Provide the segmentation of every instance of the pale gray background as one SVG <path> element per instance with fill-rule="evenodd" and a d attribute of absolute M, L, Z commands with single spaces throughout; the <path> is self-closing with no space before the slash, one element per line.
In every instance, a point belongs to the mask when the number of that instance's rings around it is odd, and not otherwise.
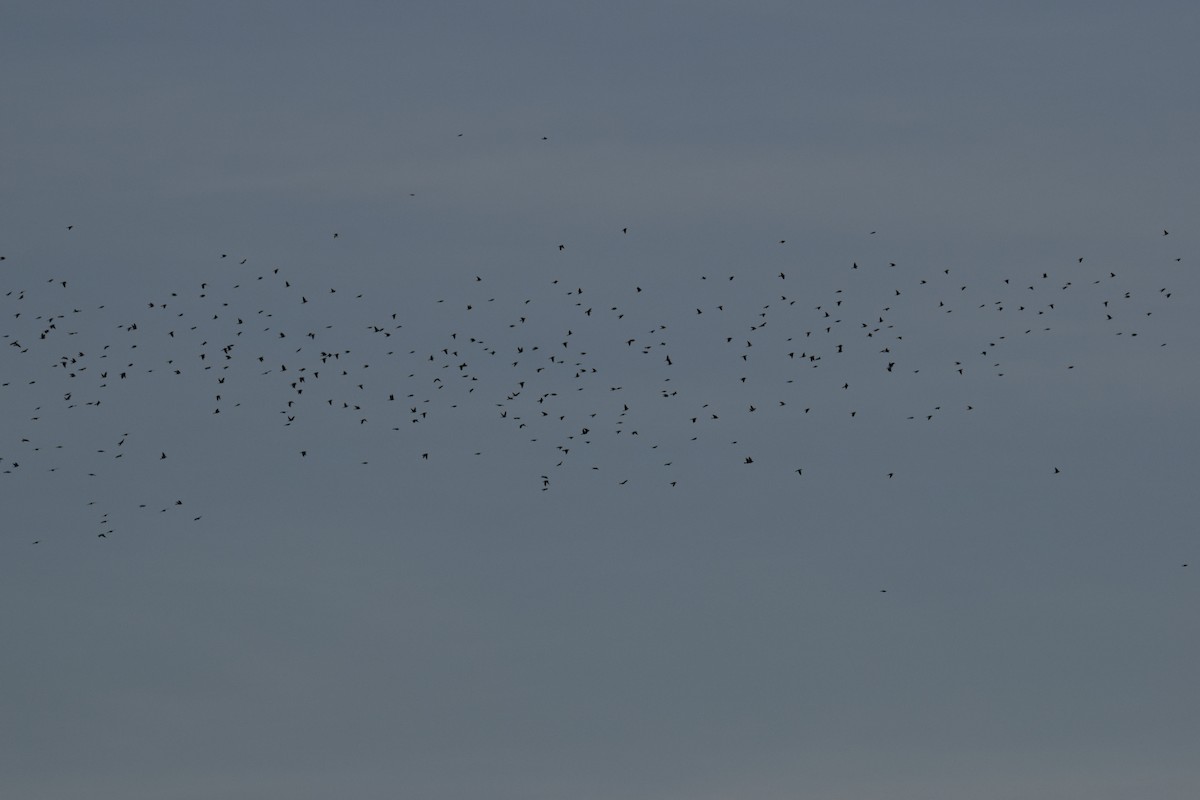
<path fill-rule="evenodd" d="M 6 3 L 0 13 L 0 255 L 2 403 L 0 481 L 0 795 L 17 798 L 1089 798 L 1194 798 L 1200 789 L 1196 571 L 1197 366 L 1200 12 L 1190 3 L 96 3 Z M 533 397 L 520 397 L 534 433 L 498 416 L 516 357 L 470 355 L 478 391 L 432 388 L 450 333 L 551 349 L 570 328 L 598 378 L 549 377 L 564 425 L 539 422 Z M 251 360 L 297 364 L 323 348 L 352 349 L 357 379 L 305 398 L 371 396 L 368 421 L 313 406 L 284 428 L 286 385 Z M 846 359 L 801 370 L 784 355 L 836 298 L 845 298 Z M 261 310 L 222 386 L 196 359 L 232 341 L 228 318 Z M 906 344 L 892 375 L 858 326 L 884 307 Z M 766 303 L 772 315 L 747 363 L 723 341 L 744 339 Z M 599 431 L 560 468 L 554 446 L 583 424 Z M 419 425 L 381 393 L 412 393 L 430 413 Z M 705 401 L 724 411 L 694 444 L 689 419 Z M 632 405 L 640 438 L 615 433 L 616 403 Z M 90 370 L 73 379 L 52 363 L 83 351 Z M 394 314 L 405 327 L 386 340 L 366 329 Z M 129 365 L 130 379 L 98 388 L 96 373 Z"/>

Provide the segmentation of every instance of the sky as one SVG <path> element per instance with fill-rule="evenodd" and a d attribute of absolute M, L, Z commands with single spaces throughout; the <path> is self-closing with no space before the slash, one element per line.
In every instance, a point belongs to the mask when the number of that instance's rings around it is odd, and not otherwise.
<path fill-rule="evenodd" d="M 7 3 L 0 13 L 0 408 L 0 795 L 37 800 L 323 798 L 982 798 L 1195 798 L 1199 783 L 1196 499 L 1200 265 L 1196 8 L 1184 3 L 351 3 Z"/>

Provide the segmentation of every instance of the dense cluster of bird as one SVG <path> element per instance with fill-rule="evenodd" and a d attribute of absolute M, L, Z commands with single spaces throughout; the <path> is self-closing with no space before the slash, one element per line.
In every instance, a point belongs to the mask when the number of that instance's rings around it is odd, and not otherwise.
<path fill-rule="evenodd" d="M 955 270 L 852 259 L 830 266 L 683 275 L 617 287 L 563 270 L 559 278 L 495 288 L 487 274 L 473 275 L 453 297 L 417 298 L 415 310 L 379 310 L 387 300 L 363 287 L 311 283 L 282 266 L 256 267 L 255 258 L 216 253 L 191 284 L 137 298 L 99 298 L 60 276 L 31 274 L 12 256 L 0 263 L 0 398 L 8 418 L 0 444 L 0 489 L 7 502 L 57 479 L 112 477 L 128 486 L 190 454 L 165 444 L 166 425 L 195 425 L 214 432 L 230 417 L 253 415 L 278 432 L 262 439 L 276 457 L 320 464 L 331 457 L 322 431 L 389 441 L 393 451 L 417 463 L 485 454 L 439 448 L 437 437 L 412 435 L 419 428 L 452 429 L 470 420 L 507 428 L 512 439 L 543 448 L 544 463 L 530 479 L 531 489 L 550 492 L 560 478 L 627 486 L 631 480 L 658 480 L 665 489 L 679 485 L 678 461 L 701 462 L 704 469 L 772 469 L 803 479 L 823 466 L 749 450 L 751 442 L 791 435 L 807 426 L 860 423 L 866 417 L 883 417 L 888 424 L 931 424 L 944 415 L 977 413 L 994 383 L 1030 367 L 1026 356 L 1052 339 L 1119 337 L 1142 350 L 1165 347 L 1154 316 L 1170 308 L 1173 291 L 1076 258 L 1056 266 L 1019 269 L 979 286 L 959 278 Z M 196 507 L 180 495 L 141 499 L 138 509 L 202 522 L 208 509 Z M 107 510 L 96 509 L 92 534 L 104 538 L 120 531 Z M 928 402 L 901 408 L 886 399 L 902 384 L 908 402 L 927 385 Z M 65 500 L 85 507 L 102 506 L 99 490 Z M 567 243 L 547 242 L 555 258 L 571 257 Z M 611 233 L 624 243 L 635 238 L 625 226 Z M 897 471 L 881 466 L 878 477 L 892 480 Z M 330 231 L 340 247 L 347 237 Z"/>

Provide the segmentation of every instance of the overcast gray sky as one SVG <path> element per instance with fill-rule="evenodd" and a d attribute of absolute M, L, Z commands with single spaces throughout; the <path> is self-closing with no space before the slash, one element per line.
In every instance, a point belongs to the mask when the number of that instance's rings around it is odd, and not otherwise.
<path fill-rule="evenodd" d="M 41 800 L 392 798 L 1190 798 L 1200 789 L 1197 501 L 1200 131 L 1196 84 L 1200 12 L 1188 3 L 197 3 L 8 3 L 0 14 L 0 384 L 0 795 Z"/>

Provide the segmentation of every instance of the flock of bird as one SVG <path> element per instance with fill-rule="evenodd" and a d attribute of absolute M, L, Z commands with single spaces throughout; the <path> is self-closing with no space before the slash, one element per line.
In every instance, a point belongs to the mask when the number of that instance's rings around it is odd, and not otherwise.
<path fill-rule="evenodd" d="M 415 464 L 489 455 L 486 448 L 462 447 L 458 429 L 491 425 L 508 431 L 485 441 L 516 441 L 541 450 L 541 466 L 528 476 L 531 490 L 550 491 L 563 480 L 595 480 L 620 488 L 638 480 L 678 487 L 684 460 L 702 470 L 769 469 L 802 479 L 823 467 L 751 448 L 814 427 L 857 424 L 869 417 L 891 424 L 933 424 L 946 415 L 980 413 L 995 382 L 1031 369 L 1027 354 L 1056 341 L 1105 336 L 1142 350 L 1167 347 L 1154 316 L 1171 310 L 1173 289 L 1128 279 L 1110 265 L 1093 267 L 1083 258 L 1021 270 L 976 286 L 946 267 L 928 268 L 873 259 L 821 267 L 693 273 L 617 286 L 563 268 L 558 278 L 498 287 L 487 273 L 470 276 L 453 296 L 416 298 L 406 310 L 388 311 L 378 292 L 294 275 L 284 266 L 260 266 L 254 257 L 216 253 L 189 284 L 140 296 L 99 297 L 67 277 L 26 269 L 15 255 L 0 262 L 0 398 L 9 419 L 0 442 L 0 490 L 9 505 L 24 496 L 63 496 L 53 482 L 71 489 L 63 503 L 92 510 L 90 534 L 104 539 L 121 531 L 99 488 L 107 480 L 129 488 L 191 453 L 168 444 L 166 419 L 216 436 L 228 418 L 250 418 L 275 459 L 298 459 L 342 470 L 349 442 L 386 442 L 390 452 Z M 201 524 L 211 509 L 195 507 L 182 487 L 177 495 L 140 499 L 133 513 L 175 514 Z M 929 401 L 900 408 L 886 398 L 902 384 L 906 399 L 926 393 Z M 570 258 L 569 243 L 547 242 L 547 258 Z M 626 244 L 637 236 L 624 226 L 610 235 Z M 341 247 L 348 237 L 330 230 L 330 247 Z M 895 478 L 895 468 L 880 467 L 879 479 Z"/>

